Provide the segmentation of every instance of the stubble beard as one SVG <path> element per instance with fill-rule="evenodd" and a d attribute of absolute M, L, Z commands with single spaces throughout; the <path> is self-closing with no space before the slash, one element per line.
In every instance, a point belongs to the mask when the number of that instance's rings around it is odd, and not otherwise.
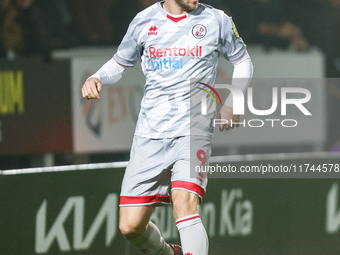
<path fill-rule="evenodd" d="M 190 12 L 197 8 L 198 2 L 192 3 L 188 3 L 184 0 L 175 0 L 175 1 L 183 10 L 184 11 L 189 13 Z"/>

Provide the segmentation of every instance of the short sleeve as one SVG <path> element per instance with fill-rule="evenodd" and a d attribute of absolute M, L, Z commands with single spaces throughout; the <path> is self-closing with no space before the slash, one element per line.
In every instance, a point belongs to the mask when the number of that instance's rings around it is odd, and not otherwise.
<path fill-rule="evenodd" d="M 128 29 L 119 46 L 116 53 L 114 54 L 114 58 L 118 64 L 119 64 L 126 67 L 133 67 L 139 59 L 141 55 L 142 49 L 142 45 L 138 43 L 138 21 L 140 20 L 137 15 L 134 19 L 130 24 Z"/>
<path fill-rule="evenodd" d="M 221 26 L 221 31 L 220 36 L 221 34 L 220 43 L 220 54 L 222 54 L 225 58 L 231 62 L 237 62 L 238 59 L 241 59 L 246 52 L 246 46 L 243 41 L 239 34 L 233 21 L 232 22 L 232 18 L 223 13 L 222 15 Z"/>

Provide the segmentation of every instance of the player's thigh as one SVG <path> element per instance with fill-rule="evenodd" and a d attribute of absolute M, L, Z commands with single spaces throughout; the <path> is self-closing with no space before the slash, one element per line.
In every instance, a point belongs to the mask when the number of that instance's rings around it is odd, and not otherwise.
<path fill-rule="evenodd" d="M 124 206 L 120 207 L 119 227 L 123 235 L 125 236 L 129 239 L 135 238 L 137 237 L 144 232 L 153 212 L 154 208 L 152 205 L 147 205 L 145 206 Z"/>
<path fill-rule="evenodd" d="M 167 156 L 164 147 L 164 143 L 163 139 L 152 139 L 143 137 L 135 136 L 133 142 L 131 153 L 130 160 L 125 172 L 121 187 L 120 202 L 120 206 L 140 206 L 170 204 L 171 199 L 168 190 L 171 183 L 171 172 L 170 167 L 172 162 L 167 162 Z"/>
<path fill-rule="evenodd" d="M 192 192 L 185 190 L 180 189 L 176 189 L 172 191 L 173 211 L 175 220 L 194 214 L 198 214 L 199 203 L 200 203 L 198 195 Z"/>
<path fill-rule="evenodd" d="M 181 144 L 176 148 L 177 159 L 173 166 L 171 180 L 172 181 L 171 188 L 172 191 L 178 190 L 182 190 L 190 192 L 197 195 L 201 201 L 202 200 L 206 191 L 206 188 L 208 180 L 206 173 L 200 171 L 196 171 L 197 167 L 204 166 L 209 164 L 209 159 L 211 152 L 211 138 L 207 137 L 195 136 L 189 137 L 184 137 Z"/>

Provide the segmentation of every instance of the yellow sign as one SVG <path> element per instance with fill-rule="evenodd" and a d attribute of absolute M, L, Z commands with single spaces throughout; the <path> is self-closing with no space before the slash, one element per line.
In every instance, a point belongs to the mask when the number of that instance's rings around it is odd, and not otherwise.
<path fill-rule="evenodd" d="M 23 77 L 23 73 L 20 69 L 19 71 L 0 71 L 0 115 L 6 115 L 13 114 L 17 113 L 22 114 L 24 113 L 24 90 Z"/>

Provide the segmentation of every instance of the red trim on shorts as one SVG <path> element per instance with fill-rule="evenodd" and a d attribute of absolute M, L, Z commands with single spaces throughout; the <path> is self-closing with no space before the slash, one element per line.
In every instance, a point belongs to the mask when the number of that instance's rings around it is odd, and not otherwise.
<path fill-rule="evenodd" d="M 177 221 L 176 220 L 176 225 L 182 222 L 183 222 L 194 219 L 199 218 L 201 217 L 198 215 L 197 215 L 186 219 L 185 219 Z"/>
<path fill-rule="evenodd" d="M 120 205 L 125 205 L 144 204 L 161 203 L 165 203 L 169 204 L 171 203 L 171 199 L 170 196 L 157 194 L 156 195 L 142 196 L 121 196 L 120 199 Z"/>
<path fill-rule="evenodd" d="M 173 181 L 171 185 L 171 189 L 185 189 L 193 192 L 198 194 L 201 198 L 203 198 L 205 193 L 204 189 L 202 187 L 195 183 L 182 181 Z"/>

